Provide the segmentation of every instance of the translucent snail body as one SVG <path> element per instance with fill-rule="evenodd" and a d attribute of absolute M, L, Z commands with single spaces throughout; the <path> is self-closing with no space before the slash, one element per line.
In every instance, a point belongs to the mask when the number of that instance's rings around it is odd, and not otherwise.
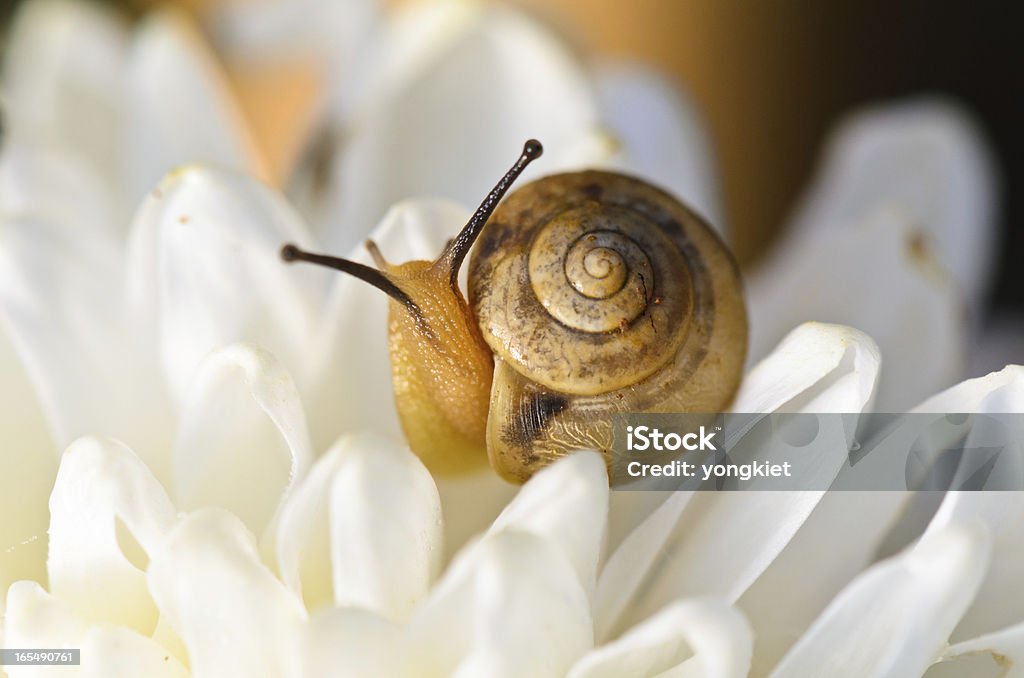
<path fill-rule="evenodd" d="M 575 449 L 596 449 L 611 454 L 611 415 L 620 412 L 716 412 L 728 406 L 738 385 L 746 352 L 747 324 L 739 273 L 726 247 L 700 218 L 674 198 L 640 180 L 608 172 L 587 171 L 546 177 L 522 187 L 497 206 L 512 181 L 541 151 L 539 142 L 529 141 L 520 158 L 436 261 L 390 265 L 370 243 L 379 270 L 341 259 L 306 253 L 288 245 L 281 251 L 285 259 L 325 264 L 357 276 L 390 294 L 389 344 L 397 409 L 409 444 L 432 471 L 451 474 L 487 463 L 508 480 L 522 483 L 544 464 Z M 469 267 L 469 304 L 457 286 L 458 269 L 478 238 Z"/>

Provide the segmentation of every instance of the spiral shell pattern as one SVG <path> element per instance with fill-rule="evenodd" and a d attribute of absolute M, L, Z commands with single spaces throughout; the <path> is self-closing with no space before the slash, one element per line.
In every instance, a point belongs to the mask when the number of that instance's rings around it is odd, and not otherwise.
<path fill-rule="evenodd" d="M 589 171 L 548 177 L 522 187 L 501 203 L 482 233 L 470 263 L 470 303 L 484 339 L 496 356 L 488 428 L 488 449 L 493 465 L 508 478 L 521 480 L 553 458 L 578 448 L 611 449 L 611 415 L 617 412 L 717 412 L 727 406 L 739 382 L 746 351 L 746 316 L 739 274 L 729 252 L 707 224 L 673 197 L 638 179 L 605 172 Z"/>

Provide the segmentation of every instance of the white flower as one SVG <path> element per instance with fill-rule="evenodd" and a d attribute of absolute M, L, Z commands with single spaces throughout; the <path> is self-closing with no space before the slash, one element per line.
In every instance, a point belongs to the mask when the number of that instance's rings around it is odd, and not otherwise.
<path fill-rule="evenodd" d="M 657 78 L 629 68 L 588 75 L 553 37 L 510 10 L 456 2 L 427 4 L 385 19 L 348 3 L 308 2 L 302 21 L 282 25 L 271 2 L 252 15 L 223 10 L 211 26 L 236 61 L 275 57 L 299 44 L 329 72 L 316 122 L 345 131 L 328 188 L 317 190 L 310 165 L 299 165 L 291 184 L 302 218 L 281 195 L 245 174 L 268 174 L 202 41 L 177 14 L 157 14 L 133 30 L 90 6 L 56 0 L 28 4 L 12 37 L 4 85 L 11 130 L 0 159 L 0 532 L 0 646 L 83 648 L 81 674 L 99 676 L 655 676 L 912 676 L 943 660 L 953 672 L 993 657 L 1018 672 L 1024 664 L 1020 567 L 1024 546 L 1022 493 L 951 493 L 923 521 L 906 493 L 609 493 L 602 459 L 586 451 L 554 463 L 516 493 L 490 473 L 458 480 L 434 478 L 402 444 L 389 393 L 383 298 L 367 285 L 323 271 L 283 267 L 276 254 L 282 242 L 337 249 L 356 243 L 392 202 L 418 193 L 455 199 L 402 201 L 387 213 L 372 235 L 392 260 L 432 257 L 464 221 L 468 210 L 526 136 L 541 136 L 549 150 L 542 172 L 595 163 L 621 167 L 661 182 L 720 223 L 708 152 L 697 118 Z M 735 411 L 863 412 L 874 406 L 929 411 L 1022 411 L 1024 369 L 1016 367 L 956 385 L 968 330 L 960 306 L 978 304 L 990 241 L 991 178 L 982 148 L 966 119 L 944 103 L 921 102 L 864 114 L 844 127 L 778 254 L 750 282 L 754 365 L 736 398 Z M 346 45 L 323 32 L 337 12 L 356 17 Z M 828 479 L 840 471 L 839 456 L 820 465 Z"/>

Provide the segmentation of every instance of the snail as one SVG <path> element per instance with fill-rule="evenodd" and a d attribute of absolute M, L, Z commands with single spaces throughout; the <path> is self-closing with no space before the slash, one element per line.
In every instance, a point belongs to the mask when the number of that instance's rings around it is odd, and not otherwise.
<path fill-rule="evenodd" d="M 529 139 L 516 163 L 489 193 L 463 229 L 434 260 L 389 264 L 372 241 L 366 242 L 377 268 L 340 258 L 306 252 L 290 244 L 280 250 L 283 260 L 317 263 L 356 276 L 387 293 L 389 300 L 389 346 L 396 405 L 407 442 L 432 472 L 458 473 L 487 463 L 508 481 L 523 482 L 549 462 L 575 449 L 598 449 L 611 461 L 612 414 L 636 412 L 718 412 L 728 405 L 737 389 L 746 352 L 747 322 L 739 271 L 726 246 L 699 216 L 667 193 L 639 179 L 611 172 L 590 170 L 545 177 L 524 186 L 502 200 L 515 178 L 542 153 L 541 143 Z M 468 303 L 458 286 L 459 271 L 470 250 Z"/>

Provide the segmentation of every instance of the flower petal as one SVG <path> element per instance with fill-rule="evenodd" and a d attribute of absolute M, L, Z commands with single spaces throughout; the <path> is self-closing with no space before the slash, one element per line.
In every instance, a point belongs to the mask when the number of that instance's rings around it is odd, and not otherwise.
<path fill-rule="evenodd" d="M 989 655 L 1002 670 L 999 675 L 1003 678 L 1021 678 L 1024 674 L 1024 622 L 968 641 L 957 643 L 947 650 L 942 659 L 942 663 L 976 655 Z"/>
<path fill-rule="evenodd" d="M 204 509 L 187 516 L 169 534 L 165 548 L 153 556 L 148 579 L 154 600 L 187 647 L 190 666 L 194 675 L 230 678 L 257 675 L 296 676 L 299 663 L 300 636 L 306 615 L 300 600 L 287 590 L 260 561 L 252 536 L 237 518 L 218 509 Z"/>
<path fill-rule="evenodd" d="M 253 345 L 235 344 L 213 352 L 200 366 L 183 410 L 173 458 L 173 493 L 176 505 L 187 510 L 205 506 L 219 506 L 232 510 L 255 534 L 261 534 L 297 480 L 303 476 L 313 457 L 300 399 L 290 375 L 270 353 Z"/>
<path fill-rule="evenodd" d="M 109 234 L 31 218 L 0 219 L 0 318 L 34 386 L 58 450 L 64 448 L 79 436 L 97 433 L 113 435 L 137 447 L 150 460 L 166 452 L 169 418 L 159 381 L 149 370 L 144 353 L 124 322 L 119 290 L 123 266 L 120 250 Z"/>
<path fill-rule="evenodd" d="M 147 16 L 137 31 L 130 50 L 125 96 L 127 103 L 124 136 L 126 198 L 133 204 L 155 186 L 165 174 L 181 164 L 207 163 L 224 168 L 260 173 L 261 166 L 246 132 L 244 119 L 230 95 L 230 88 L 201 35 L 182 10 L 164 9 Z"/>
<path fill-rule="evenodd" d="M 401 654 L 398 650 L 404 641 L 400 627 L 365 610 L 333 608 L 324 610 L 310 619 L 303 637 L 303 652 L 302 675 L 311 677 L 320 676 L 330 676 L 334 678 L 362 678 L 368 676 L 401 676 Z"/>
<path fill-rule="evenodd" d="M 31 217 L 63 226 L 120 238 L 127 219 L 119 224 L 120 213 L 116 218 L 109 190 L 87 163 L 63 149 L 54 148 L 44 144 L 21 141 L 5 130 L 2 153 L 0 153 L 0 214 L 7 216 Z"/>
<path fill-rule="evenodd" d="M 989 561 L 991 542 L 985 526 L 976 524 L 957 526 L 927 535 L 915 546 L 901 555 L 873 566 L 853 581 L 833 602 L 773 671 L 772 677 L 822 675 L 867 678 L 874 676 L 899 677 L 922 674 L 941 653 L 949 635 L 973 598 Z"/>
<path fill-rule="evenodd" d="M 603 456 L 595 452 L 580 452 L 559 460 L 536 474 L 523 487 L 518 494 L 494 522 L 488 534 L 493 534 L 509 529 L 533 533 L 564 549 L 566 556 L 576 570 L 580 583 L 588 594 L 592 592 L 596 584 L 597 567 L 606 536 L 609 494 L 607 469 Z"/>
<path fill-rule="evenodd" d="M 954 102 L 938 99 L 919 99 L 870 108 L 846 118 L 832 134 L 822 165 L 792 224 L 792 238 L 806 238 L 812 231 L 836 229 L 857 223 L 879 206 L 889 206 L 899 211 L 907 222 L 922 228 L 935 244 L 935 256 L 950 273 L 969 301 L 979 302 L 993 273 L 990 265 L 994 247 L 996 206 L 994 161 L 976 122 Z"/>
<path fill-rule="evenodd" d="M 70 446 L 63 456 L 50 502 L 51 520 L 48 565 L 50 590 L 71 606 L 84 621 L 107 622 L 131 628 L 145 635 L 151 635 L 157 622 L 157 613 L 147 589 L 145 571 L 148 560 L 159 547 L 175 516 L 174 508 L 160 485 L 140 459 L 124 445 L 112 440 L 84 438 Z"/>
<path fill-rule="evenodd" d="M 952 640 L 960 640 L 986 634 L 1015 623 L 1024 617 L 1024 586 L 1020 576 L 1024 558 L 1024 491 L 950 491 L 941 498 L 941 503 L 932 505 L 927 531 L 934 532 L 965 522 L 982 521 L 993 535 L 992 563 L 972 604 L 957 627 Z M 913 409 L 914 413 L 975 413 L 972 431 L 956 447 L 981 449 L 1010 442 L 1001 451 L 988 481 L 998 487 L 1002 484 L 1012 484 L 1021 479 L 1021 460 L 1024 456 L 1020 441 L 1024 438 L 1024 428 L 1018 423 L 1019 415 L 989 418 L 984 415 L 1024 412 L 1024 368 L 1009 365 L 1003 370 L 981 378 L 968 380 L 930 398 Z M 941 446 L 942 438 L 934 437 Z"/>
<path fill-rule="evenodd" d="M 486 538 L 461 553 L 427 601 L 419 607 L 409 626 L 409 664 L 424 675 L 482 676 L 564 676 L 575 660 L 592 647 L 592 630 L 587 597 L 571 564 L 556 546 L 532 534 L 506 530 Z"/>
<path fill-rule="evenodd" d="M 715 163 L 708 132 L 694 104 L 670 82 L 651 69 L 640 64 L 605 64 L 597 73 L 597 92 L 602 120 L 616 140 L 619 151 L 609 164 L 618 170 L 644 178 L 664 188 L 693 207 L 721 234 L 725 234 L 721 201 L 716 179 Z"/>
<path fill-rule="evenodd" d="M 13 583 L 6 593 L 6 606 L 3 633 L 5 648 L 43 648 L 66 649 L 79 647 L 78 642 L 88 627 L 65 602 L 44 590 L 39 583 L 32 581 L 21 581 Z M 8 665 L 7 669 L 12 678 L 16 678 L 17 672 Z M 38 675 L 23 669 L 23 674 Z"/>
<path fill-rule="evenodd" d="M 597 636 L 602 640 L 617 636 L 622 630 L 660 609 L 668 601 L 693 595 L 716 595 L 733 602 L 743 594 L 782 551 L 824 495 L 824 491 L 776 492 L 674 493 L 630 534 L 610 557 L 599 578 L 595 608 Z M 878 368 L 877 350 L 869 337 L 849 328 L 808 323 L 791 333 L 775 352 L 751 372 L 733 406 L 741 411 L 858 412 L 870 402 Z M 839 470 L 846 458 L 847 432 L 836 431 L 843 438 L 834 447 L 837 455 L 821 465 L 815 484 L 829 481 Z"/>
<path fill-rule="evenodd" d="M 835 491 L 825 493 L 811 514 L 786 546 L 737 602 L 737 606 L 746 614 L 755 630 L 757 641 L 754 651 L 752 675 L 766 675 L 844 587 L 876 559 L 885 534 L 897 520 L 908 501 L 907 493 L 890 491 L 867 492 Z"/>
<path fill-rule="evenodd" d="M 859 412 L 870 406 L 878 377 L 880 361 L 879 351 L 871 337 L 853 328 L 821 323 L 804 323 L 789 333 L 772 352 L 749 372 L 743 381 L 732 405 L 732 411 L 742 413 L 783 412 Z"/>
<path fill-rule="evenodd" d="M 45 567 L 49 518 L 47 502 L 57 470 L 57 462 L 52 440 L 35 393 L 8 339 L 0 315 L 0 374 L 5 375 L 0 390 L 0 465 L 0 518 L 0 534 L 0 599 L 11 583 L 21 579 L 30 579 L 46 583 Z M 0 605 L 0 617 L 4 614 Z"/>
<path fill-rule="evenodd" d="M 13 138 L 23 138 L 67 151 L 79 161 L 87 164 L 99 177 L 104 190 L 113 190 L 119 178 L 116 163 L 119 127 L 122 117 L 122 86 L 126 55 L 127 27 L 113 11 L 98 4 L 63 0 L 35 0 L 21 4 L 10 33 L 4 63 L 5 123 Z"/>
<path fill-rule="evenodd" d="M 591 651 L 575 664 L 569 674 L 569 678 L 616 678 L 623 676 L 642 678 L 667 675 L 698 678 L 742 678 L 748 675 L 754 635 L 742 614 L 723 602 L 713 599 L 696 599 L 674 603 L 630 630 L 620 639 Z"/>
<path fill-rule="evenodd" d="M 285 507 L 278 527 L 278 555 L 283 579 L 288 586 L 304 596 L 308 609 L 331 602 L 339 606 L 364 608 L 390 621 L 405 622 L 420 599 L 425 596 L 440 568 L 442 531 L 440 498 L 429 472 L 411 452 L 375 435 L 364 434 L 345 437 L 320 459 Z"/>
<path fill-rule="evenodd" d="M 236 61 L 243 60 L 260 63 L 313 59 L 320 67 L 342 68 L 349 64 L 358 48 L 372 35 L 381 7 L 371 0 L 302 0 L 285 4 L 271 0 L 259 0 L 241 5 L 222 3 L 209 8 L 209 28 L 213 31 L 219 50 Z M 341 81 L 348 73 L 342 70 L 335 76 Z"/>
<path fill-rule="evenodd" d="M 139 676 L 150 678 L 188 678 L 191 674 L 180 662 L 151 639 L 124 628 L 101 626 L 89 629 L 83 636 L 80 643 L 83 675 L 98 678 L 135 678 Z"/>
<path fill-rule="evenodd" d="M 317 311 L 330 273 L 309 267 L 288 267 L 279 259 L 281 245 L 292 241 L 304 247 L 312 246 L 304 225 L 286 202 L 273 191 L 247 177 L 229 172 L 193 167 L 173 172 L 146 200 L 134 221 L 128 267 L 128 296 L 139 333 L 158 333 L 151 340 L 159 343 L 165 379 L 180 402 L 200 361 L 212 350 L 236 341 L 255 341 L 273 351 L 301 384 L 304 380 L 307 360 L 302 356 L 318 323 Z"/>
<path fill-rule="evenodd" d="M 22 666 L 5 666 L 6 673 L 0 673 L 10 678 L 78 675 L 99 678 L 126 678 L 140 676 L 159 678 L 185 678 L 189 674 L 177 659 L 169 655 L 152 639 L 129 629 L 107 625 L 89 625 L 78 617 L 65 601 L 45 591 L 36 582 L 22 581 L 13 585 L 8 593 L 8 608 L 6 623 L 5 647 L 18 648 L 80 649 L 81 670 L 66 666 L 45 668 Z"/>
<path fill-rule="evenodd" d="M 326 448 L 341 434 L 355 430 L 367 430 L 402 441 L 393 396 L 387 334 L 387 297 L 377 289 L 354 277 L 331 272 L 334 288 L 322 314 L 324 331 L 312 353 L 320 358 L 312 369 L 317 379 L 310 402 L 310 418 L 317 448 Z M 432 260 L 439 255 L 446 241 L 456 235 L 469 217 L 468 211 L 450 202 L 434 200 L 419 200 L 400 203 L 391 208 L 371 236 L 389 261 Z M 349 254 L 350 259 L 369 265 L 373 263 L 367 251 L 361 245 Z"/>
<path fill-rule="evenodd" d="M 581 147 L 593 146 L 598 116 L 584 69 L 553 35 L 509 7 L 461 2 L 409 4 L 393 14 L 378 49 L 381 56 L 366 67 L 350 117 L 322 223 L 326 225 L 325 240 L 332 249 L 345 251 L 355 245 L 393 202 L 411 196 L 426 195 L 446 197 L 468 205 L 477 205 L 518 155 L 526 138 L 537 137 L 546 145 L 545 159 L 526 171 L 523 179 L 579 166 Z M 486 96 L 480 96 L 479 83 L 495 83 Z"/>
<path fill-rule="evenodd" d="M 887 207 L 871 212 L 849 228 L 814 231 L 797 238 L 749 279 L 751 356 L 758 357 L 789 329 L 808 318 L 849 325 L 864 331 L 877 341 L 886 366 L 878 386 L 877 407 L 878 411 L 903 411 L 924 397 L 961 379 L 965 361 L 965 326 L 956 285 L 934 255 L 928 235 L 905 214 Z"/>

